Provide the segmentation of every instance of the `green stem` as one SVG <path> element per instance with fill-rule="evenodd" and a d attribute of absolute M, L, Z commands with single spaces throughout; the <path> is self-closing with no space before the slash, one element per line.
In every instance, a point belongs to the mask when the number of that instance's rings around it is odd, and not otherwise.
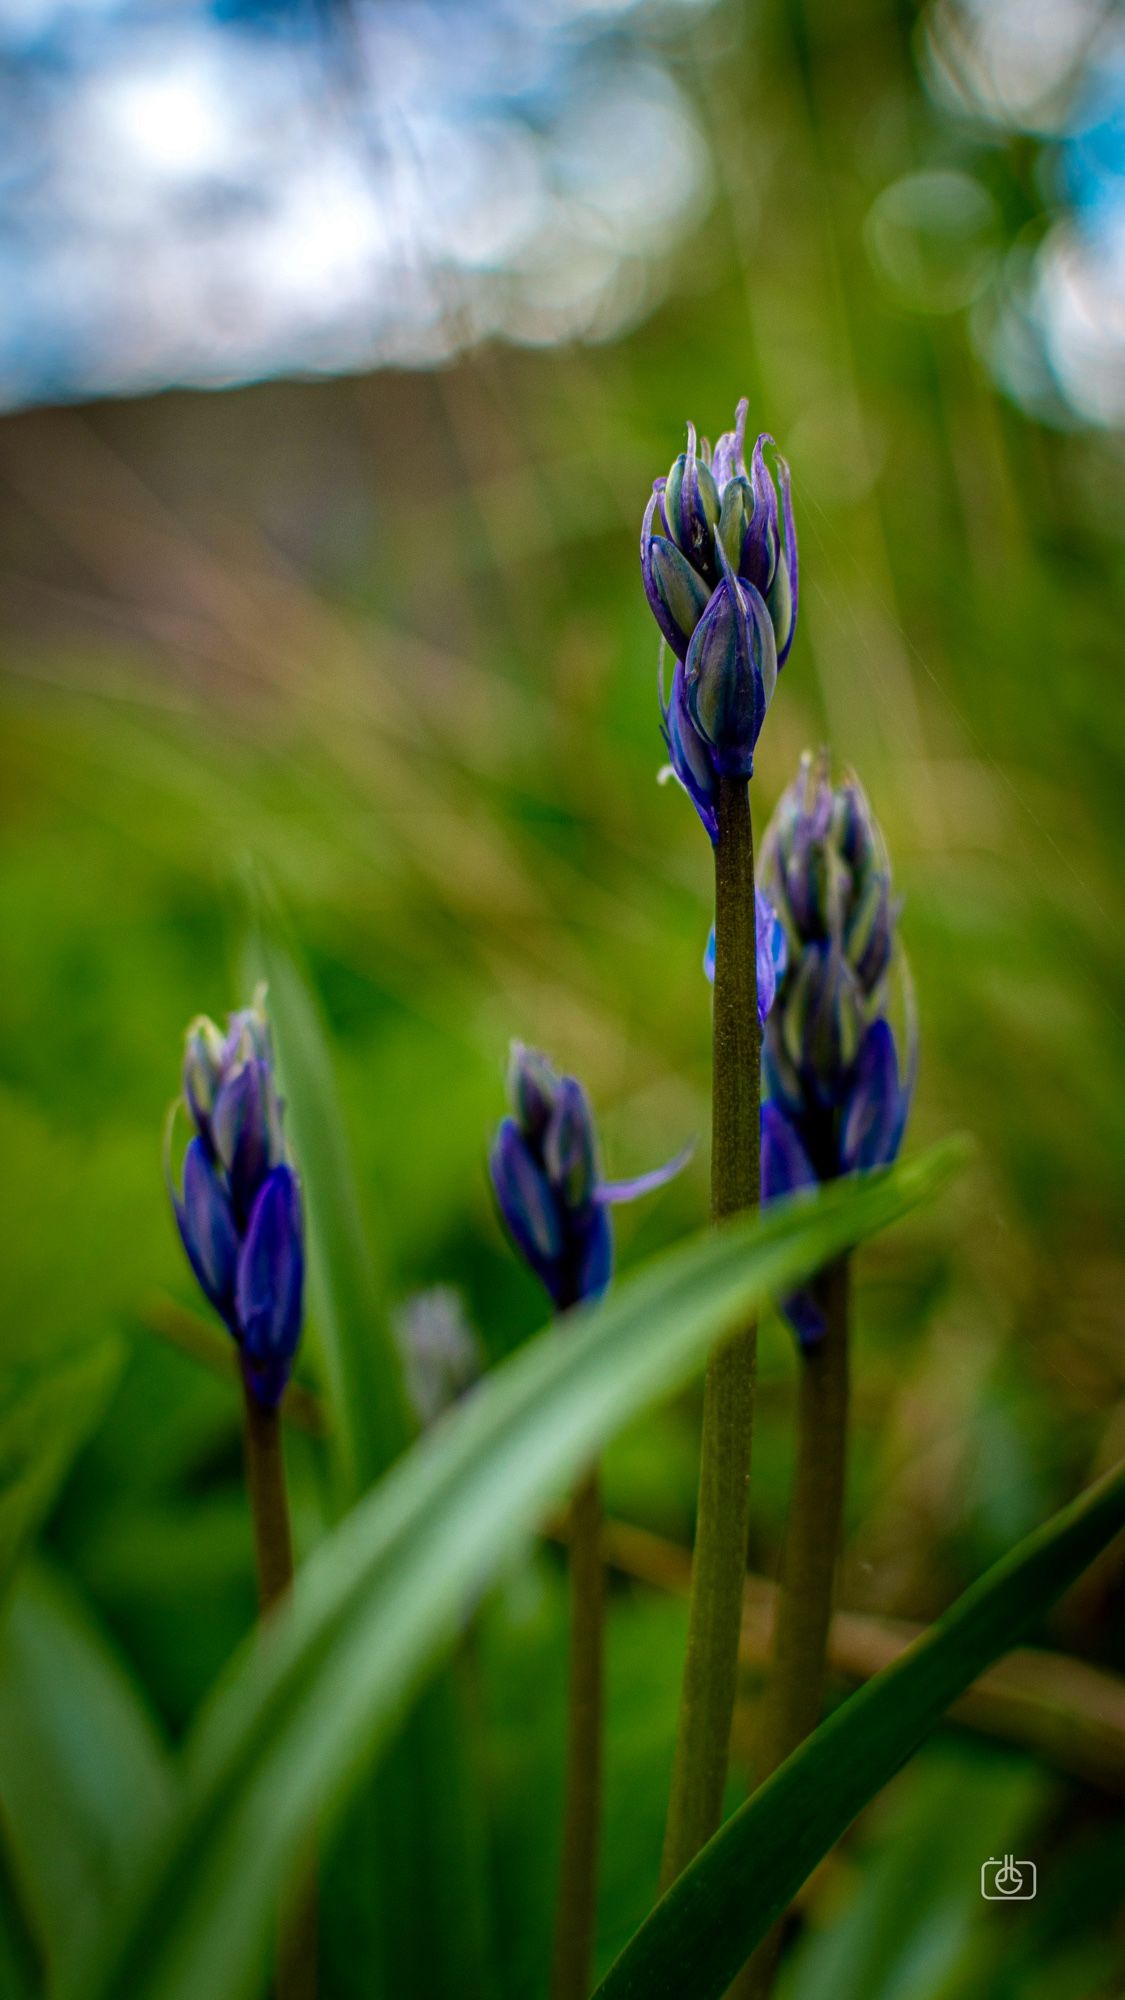
<path fill-rule="evenodd" d="M 848 1426 L 849 1258 L 841 1257 L 822 1273 L 816 1285 L 827 1328 L 820 1345 L 800 1354 L 796 1462 L 778 1598 L 772 1663 L 764 1710 L 756 1781 L 763 1783 L 818 1724 L 821 1714 L 833 1591 L 842 1530 Z M 760 1943 L 737 1988 L 739 2000 L 763 2000 L 772 1990 L 783 1930 L 781 1922 Z"/>
<path fill-rule="evenodd" d="M 742 1598 L 748 1547 L 750 1461 L 756 1357 L 756 1324 L 752 1323 L 712 1352 L 705 1381 L 698 1504 L 687 1646 L 661 1875 L 665 1890 L 713 1834 L 721 1821 L 736 1689 Z M 718 838 L 715 849 L 715 974 L 713 1016 L 712 1218 L 717 1221 L 758 1204 L 760 1179 L 759 1156 L 760 1033 L 758 1025 L 753 843 L 748 788 L 744 780 L 721 779 L 718 798 Z"/>
<path fill-rule="evenodd" d="M 280 1410 L 262 1408 L 244 1377 L 244 1437 L 247 1486 L 253 1525 L 260 1614 L 265 1619 L 291 1591 L 294 1572 L 291 1526 L 284 1466 Z M 315 1872 L 311 1867 L 295 1884 L 279 1920 L 275 1987 L 277 2000 L 315 2000 L 317 1977 L 317 1904 Z"/>
<path fill-rule="evenodd" d="M 596 1922 L 602 1759 L 604 1568 L 602 1556 L 602 1513 L 598 1474 L 594 1468 L 576 1489 L 570 1510 L 568 1539 L 571 1593 L 571 1623 L 564 1825 L 551 1988 L 552 2000 L 588 2000 Z"/>

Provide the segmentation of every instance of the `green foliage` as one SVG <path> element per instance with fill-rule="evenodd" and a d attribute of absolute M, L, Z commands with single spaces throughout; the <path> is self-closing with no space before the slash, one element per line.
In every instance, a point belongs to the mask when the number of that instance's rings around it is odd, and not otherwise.
<path fill-rule="evenodd" d="M 743 1963 L 817 1863 L 931 1730 L 954 1699 L 998 1656 L 1009 1649 L 1125 1526 L 1125 1471 L 1124 1465 L 1076 1500 L 984 1576 L 893 1666 L 871 1681 L 816 1731 L 725 1825 L 657 1906 L 600 1987 L 597 2000 L 720 2000 Z"/>
<path fill-rule="evenodd" d="M 646 1403 L 678 1386 L 711 1345 L 775 1288 L 790 1286 L 846 1247 L 899 1215 L 946 1180 L 961 1151 L 948 1146 L 859 1185 L 841 1185 L 817 1199 L 734 1225 L 659 1259 L 606 1303 L 576 1312 L 565 1331 L 550 1327 L 407 1456 L 309 1559 L 292 1609 L 278 1619 L 267 1644 L 244 1648 L 199 1724 L 186 1760 L 183 1806 L 136 1890 L 109 1920 L 104 1947 L 92 1953 L 65 1991 L 86 2000 L 126 1990 L 137 2000 L 231 2000 L 254 1989 L 275 1894 L 313 1819 L 331 1812 L 366 1769 L 428 1665 L 451 1637 L 475 1592 L 617 1426 Z"/>
<path fill-rule="evenodd" d="M 142 1694 L 81 1601 L 59 1577 L 31 1567 L 22 1576 L 0 1638 L 0 1795 L 4 1799 L 3 1842 L 22 1906 L 53 1981 L 80 1964 L 106 1908 L 122 1895 L 141 1865 L 148 1843 L 162 1831 L 174 1799 L 171 1760 Z"/>

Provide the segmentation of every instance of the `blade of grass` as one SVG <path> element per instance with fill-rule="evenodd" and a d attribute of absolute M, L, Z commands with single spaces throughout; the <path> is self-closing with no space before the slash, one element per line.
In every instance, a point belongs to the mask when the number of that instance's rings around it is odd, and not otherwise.
<path fill-rule="evenodd" d="M 356 1178 L 327 1036 L 316 1001 L 273 916 L 263 909 L 247 953 L 253 977 L 267 982 L 290 1138 L 301 1175 L 307 1216 L 311 1312 L 325 1371 L 331 1445 L 337 1463 L 339 1491 L 348 1505 L 375 1483 L 411 1443 L 415 1429 L 407 1403 L 400 1359 L 391 1334 L 379 1264 Z M 494 1983 L 487 1962 L 489 1930 L 478 1805 L 470 1781 L 458 1689 L 450 1672 L 424 1690 L 375 1779 L 372 1797 L 356 1824 L 369 1848 L 369 1893 L 362 1907 L 367 1936 L 356 1936 L 356 1947 L 370 1964 L 373 1984 L 393 1992 L 408 1990 L 419 2000 L 440 2000 L 460 1985 L 486 1996 Z M 428 1899 L 437 1868 L 458 1879 L 459 1893 L 442 1923 L 433 1922 Z"/>

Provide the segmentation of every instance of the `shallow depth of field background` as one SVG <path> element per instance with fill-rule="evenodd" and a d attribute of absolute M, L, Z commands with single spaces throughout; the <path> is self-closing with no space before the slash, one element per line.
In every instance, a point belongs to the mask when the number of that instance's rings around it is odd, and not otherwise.
<path fill-rule="evenodd" d="M 160 1133 L 188 1017 L 241 1002 L 246 914 L 257 898 L 282 912 L 326 1018 L 388 1312 L 430 1285 L 456 1285 L 491 1360 L 509 1353 L 545 1316 L 494 1222 L 484 1169 L 511 1034 L 539 1044 L 589 1085 L 615 1177 L 644 1169 L 698 1135 L 697 1159 L 675 1187 L 619 1217 L 624 1268 L 706 1215 L 709 849 L 686 799 L 657 783 L 656 641 L 637 575 L 639 517 L 690 416 L 713 437 L 743 392 L 791 459 L 802 565 L 801 626 L 762 739 L 753 795 L 760 830 L 805 746 L 825 740 L 861 773 L 891 845 L 921 1023 L 922 1066 L 908 1146 L 968 1128 L 977 1159 L 953 1195 L 862 1254 L 844 1604 L 924 1620 L 1122 1451 L 1125 1147 L 1125 708 L 1122 667 L 1125 373 L 1125 49 L 1112 11 L 1083 0 L 784 0 L 698 4 L 153 8 L 28 3 L 0 28 L 8 167 L 0 184 L 0 511 L 4 650 L 1 1070 L 4 1173 L 0 1393 L 34 1407 L 39 1370 L 86 1370 L 89 1436 L 69 1472 L 66 1436 L 34 1477 L 39 1536 L 15 1594 L 62 1589 L 75 1631 L 96 1630 L 175 1741 L 254 1613 L 234 1392 L 168 1339 L 198 1307 L 161 1186 Z M 885 1793 L 810 1886 L 784 1989 L 788 2000 L 1114 2000 L 1125 1982 L 1120 1798 L 951 1728 Z M 542 1993 L 555 1861 L 564 1678 L 562 1559 L 543 1543 L 478 1608 L 463 1661 L 503 2000 Z M 655 1877 L 685 1620 L 676 1595 L 623 1576 L 613 1583 L 602 1962 L 647 1908 Z M 690 1542 L 698 1410 L 693 1394 L 622 1436 L 606 1463 L 610 1511 L 678 1545 Z M 775 1317 L 763 1326 L 751 1566 L 774 1574 L 787 1492 L 794 1357 Z M 344 1833 L 325 1863 L 325 1994 L 367 1996 L 362 1928 L 377 1897 Z M 1122 1664 L 1120 1558 L 1094 1569 L 1038 1639 L 1105 1665 Z M 20 1840 L 0 1817 L 0 1930 L 13 1969 L 57 1948 L 21 1901 Z M 52 1814 L 51 1770 L 18 1742 L 0 1639 L 0 1775 Z M 310 1546 L 326 1518 L 320 1443 L 295 1429 L 289 1442 L 300 1541 Z M 1039 1862 L 1040 1897 L 1017 1910 L 980 1901 L 980 1863 L 1010 1848 Z M 96 1787 L 99 1725 L 77 1679 L 57 1689 L 76 1765 Z M 464 1885 L 410 1884 L 422 1930 Z M 100 1887 L 70 1878 L 60 1841 L 60 1908 Z"/>

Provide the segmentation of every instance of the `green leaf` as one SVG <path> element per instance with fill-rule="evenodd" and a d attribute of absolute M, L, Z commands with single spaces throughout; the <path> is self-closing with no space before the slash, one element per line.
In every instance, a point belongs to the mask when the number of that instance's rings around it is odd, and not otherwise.
<path fill-rule="evenodd" d="M 4 1799 L 3 1836 L 21 1901 L 52 1974 L 81 1956 L 106 1902 L 121 1892 L 157 1829 L 162 1830 L 172 1801 L 171 1762 L 140 1692 L 79 1598 L 57 1579 L 33 1566 L 19 1579 L 0 1638 L 0 1795 Z"/>
<path fill-rule="evenodd" d="M 0 1369 L 0 1592 L 7 1584 L 21 1551 L 47 1513 L 79 1449 L 101 1416 L 122 1363 L 121 1343 L 108 1335 L 62 1349 L 51 1347 L 45 1356 L 28 1342 L 9 1347 Z"/>
<path fill-rule="evenodd" d="M 743 1220 L 655 1260 L 603 1304 L 573 1313 L 564 1329 L 550 1327 L 429 1433 L 314 1554 L 301 1573 L 294 1604 L 277 1620 L 268 1645 L 251 1645 L 237 1658 L 198 1726 L 186 1761 L 184 1809 L 128 1904 L 109 1920 L 102 1946 L 68 1990 L 89 2000 L 128 1993 L 131 2000 L 230 2000 L 254 1990 L 279 1884 L 310 1822 L 337 1807 L 389 1735 L 406 1702 L 492 1572 L 622 1422 L 685 1380 L 714 1340 L 732 1333 L 769 1293 L 794 1286 L 830 1258 L 895 1218 L 946 1180 L 962 1149 L 947 1147 L 881 1175 Z"/>
<path fill-rule="evenodd" d="M 287 1127 L 302 1180 L 307 1219 L 312 1326 L 319 1339 L 327 1383 L 331 1446 L 337 1461 L 339 1489 L 349 1504 L 367 1490 L 408 1447 L 417 1431 L 408 1409 L 400 1360 L 390 1332 L 385 1299 L 356 1180 L 329 1047 L 315 998 L 269 916 L 263 914 L 251 946 L 252 979 L 265 978 L 286 1104 Z M 373 1983 L 397 1992 L 408 1983 L 417 2000 L 442 2000 L 457 1982 L 487 1991 L 485 1889 L 481 1859 L 485 1844 L 465 1755 L 458 1689 L 442 1676 L 421 1697 L 378 1774 L 372 1799 L 357 1807 L 357 1834 L 369 1849 L 367 1894 L 352 1932 L 373 1967 Z M 436 1924 L 429 1905 L 434 1882 L 458 1880 L 458 1896 Z"/>
<path fill-rule="evenodd" d="M 835 1712 L 723 1827 L 657 1906 L 601 1983 L 594 2000 L 720 2000 L 745 1960 L 812 1871 L 864 1807 L 906 1761 L 951 1704 L 988 1665 L 1007 1650 L 1125 1526 L 1125 1469 L 1123 1465 L 1062 1510 L 983 1576 L 896 1664 L 875 1678 Z"/>

